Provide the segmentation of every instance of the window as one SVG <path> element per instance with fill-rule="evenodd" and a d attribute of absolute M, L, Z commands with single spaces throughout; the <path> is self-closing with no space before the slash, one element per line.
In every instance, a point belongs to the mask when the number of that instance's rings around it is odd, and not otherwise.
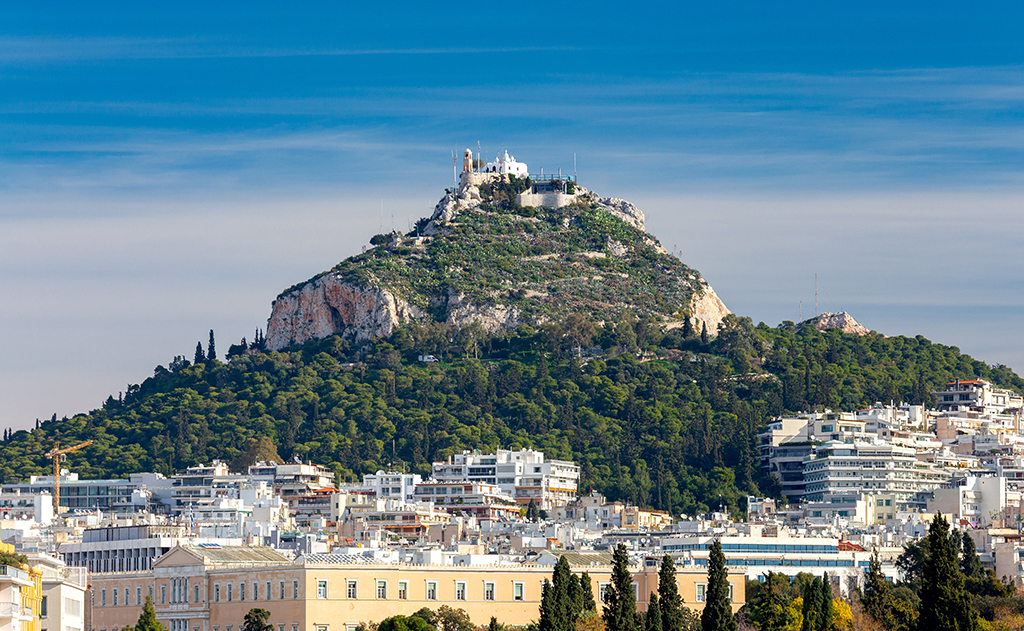
<path fill-rule="evenodd" d="M 461 581 L 457 581 L 455 585 L 456 596 L 456 600 L 466 600 L 466 583 Z"/>
<path fill-rule="evenodd" d="M 220 585 L 216 583 L 214 585 L 214 602 L 220 602 Z"/>
<path fill-rule="evenodd" d="M 484 591 L 484 596 L 485 600 L 490 601 L 495 601 L 495 582 L 485 582 Z"/>
<path fill-rule="evenodd" d="M 387 582 L 384 580 L 377 580 L 376 585 L 376 597 L 379 599 L 387 599 Z"/>
<path fill-rule="evenodd" d="M 139 587 L 136 587 L 136 605 L 140 607 L 143 603 L 142 602 L 142 591 L 141 586 L 137 586 Z"/>
<path fill-rule="evenodd" d="M 118 606 L 118 597 L 119 591 L 116 587 L 112 591 L 113 599 L 113 603 L 112 603 L 114 607 Z"/>
<path fill-rule="evenodd" d="M 153 586 L 151 585 L 149 586 L 148 587 L 148 595 L 150 600 L 153 600 Z"/>
<path fill-rule="evenodd" d="M 280 599 L 283 600 L 285 599 L 285 581 L 281 580 L 283 581 L 280 581 Z"/>
<path fill-rule="evenodd" d="M 328 625 L 315 625 L 315 631 L 328 631 L 329 627 Z"/>
<path fill-rule="evenodd" d="M 598 598 L 599 602 L 604 603 L 606 600 L 607 593 L 610 586 L 610 582 L 599 582 Z"/>
<path fill-rule="evenodd" d="M 398 597 L 400 600 L 404 600 L 408 599 L 408 595 L 407 582 L 405 581 L 400 581 L 398 584 Z"/>
<path fill-rule="evenodd" d="M 705 594 L 707 584 L 701 583 L 696 585 L 696 602 L 705 602 Z"/>
<path fill-rule="evenodd" d="M 101 592 L 101 606 L 106 606 L 107 596 L 106 598 L 107 594 L 106 589 L 102 589 Z"/>
<path fill-rule="evenodd" d="M 266 599 L 271 601 L 272 597 L 271 581 L 266 581 Z"/>
<path fill-rule="evenodd" d="M 293 593 L 292 598 L 294 599 L 298 599 L 299 597 L 299 581 L 297 580 L 293 580 L 293 584 L 292 585 L 293 589 L 292 591 Z"/>
<path fill-rule="evenodd" d="M 317 590 L 316 594 L 318 599 L 326 599 L 328 596 L 328 581 L 325 579 L 318 579 L 317 582 Z"/>
<path fill-rule="evenodd" d="M 516 601 L 524 601 L 524 582 L 513 582 L 513 599 Z"/>
<path fill-rule="evenodd" d="M 259 600 L 258 583 L 254 581 L 252 584 L 252 599 L 255 601 Z"/>
<path fill-rule="evenodd" d="M 734 602 L 734 585 L 731 583 L 729 583 L 729 600 L 730 602 Z"/>
<path fill-rule="evenodd" d="M 200 600 L 200 587 L 197 583 L 194 587 L 194 602 L 199 604 Z"/>
<path fill-rule="evenodd" d="M 239 600 L 241 601 L 245 601 L 245 583 L 240 581 L 239 586 Z"/>
<path fill-rule="evenodd" d="M 40 608 L 40 613 L 41 617 L 47 617 L 48 613 L 48 597 L 44 595 L 42 598 Z"/>
<path fill-rule="evenodd" d="M 436 581 L 426 581 L 426 600 L 437 600 L 437 585 Z"/>
<path fill-rule="evenodd" d="M 166 602 L 166 592 L 167 586 L 165 585 L 161 585 L 161 593 L 160 600 L 161 604 L 165 604 Z"/>
<path fill-rule="evenodd" d="M 232 583 L 228 583 L 226 587 L 227 587 L 227 601 L 232 603 L 233 599 L 233 585 Z"/>
<path fill-rule="evenodd" d="M 346 590 L 347 598 L 352 599 L 357 599 L 357 580 L 347 580 L 347 588 Z"/>

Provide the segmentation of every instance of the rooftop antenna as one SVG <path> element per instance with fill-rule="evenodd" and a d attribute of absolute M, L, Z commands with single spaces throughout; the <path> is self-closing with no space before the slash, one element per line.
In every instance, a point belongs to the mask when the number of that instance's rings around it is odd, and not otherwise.
<path fill-rule="evenodd" d="M 381 199 L 380 220 L 380 222 L 379 233 L 383 233 L 383 199 Z"/>
<path fill-rule="evenodd" d="M 815 274 L 815 295 L 814 293 L 815 301 L 815 317 L 819 316 L 818 315 L 818 305 L 817 278 L 817 274 Z"/>
<path fill-rule="evenodd" d="M 481 145 L 480 141 L 478 141 L 478 146 L 477 159 L 479 159 L 482 165 L 483 163 Z M 474 163 L 474 171 L 477 171 L 477 167 Z"/>
<path fill-rule="evenodd" d="M 456 161 L 455 152 L 453 149 L 452 153 L 453 167 L 453 186 L 452 193 L 454 198 L 457 188 L 457 180 Z"/>
<path fill-rule="evenodd" d="M 574 182 L 578 182 L 577 169 L 577 163 L 576 154 L 574 151 Z"/>

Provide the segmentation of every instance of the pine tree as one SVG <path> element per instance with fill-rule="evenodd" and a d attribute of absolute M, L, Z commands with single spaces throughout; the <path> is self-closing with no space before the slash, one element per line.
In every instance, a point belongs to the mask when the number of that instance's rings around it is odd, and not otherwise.
<path fill-rule="evenodd" d="M 147 596 L 143 609 L 133 631 L 167 631 L 165 627 L 157 620 L 154 607 L 151 598 Z"/>
<path fill-rule="evenodd" d="M 632 584 L 632 577 L 630 573 L 626 548 L 622 543 L 616 547 L 613 557 L 613 567 L 610 585 L 605 593 L 604 609 L 602 615 L 607 631 L 638 631 L 639 624 L 636 607 L 636 599 Z"/>
<path fill-rule="evenodd" d="M 708 334 L 706 322 L 702 324 L 702 328 L 700 337 L 701 341 L 701 344 L 706 346 L 709 342 L 709 334 Z"/>
<path fill-rule="evenodd" d="M 214 336 L 214 332 L 211 328 L 209 335 L 209 339 L 207 351 L 207 359 L 210 361 L 217 359 Z"/>
<path fill-rule="evenodd" d="M 197 342 L 194 359 L 193 363 L 197 365 L 201 364 L 205 361 L 205 357 L 201 343 L 202 342 Z"/>
<path fill-rule="evenodd" d="M 664 554 L 659 571 L 658 590 L 662 620 L 663 631 L 681 631 L 683 624 L 682 600 L 679 594 L 675 565 L 670 555 Z"/>
<path fill-rule="evenodd" d="M 819 631 L 820 615 L 822 606 L 821 599 L 820 579 L 815 576 L 815 579 L 804 584 L 802 592 L 803 604 L 802 611 L 803 619 L 801 631 Z"/>
<path fill-rule="evenodd" d="M 956 550 L 960 546 L 954 544 L 949 534 L 949 524 L 939 513 L 933 520 L 927 536 L 930 554 L 926 559 L 920 596 L 923 605 L 915 628 L 924 631 L 950 630 L 955 631 L 975 631 L 978 627 L 977 613 L 972 609 L 970 595 L 964 590 L 964 578 L 960 571 Z"/>
<path fill-rule="evenodd" d="M 244 616 L 244 624 L 241 628 L 241 631 L 273 631 L 273 625 L 266 623 L 271 614 L 268 610 L 260 608 L 253 608 Z"/>
<path fill-rule="evenodd" d="M 657 592 L 651 592 L 647 610 L 644 615 L 644 631 L 663 631 L 663 621 L 662 612 L 659 603 Z"/>
<path fill-rule="evenodd" d="M 819 615 L 818 631 L 830 631 L 834 621 L 833 599 L 830 580 L 826 571 L 823 576 L 820 584 L 821 594 L 820 598 L 821 608 Z"/>
<path fill-rule="evenodd" d="M 708 564 L 708 583 L 706 591 L 706 601 L 701 617 L 702 631 L 736 631 L 737 624 L 732 611 L 726 561 L 720 542 L 717 538 L 710 548 Z"/>

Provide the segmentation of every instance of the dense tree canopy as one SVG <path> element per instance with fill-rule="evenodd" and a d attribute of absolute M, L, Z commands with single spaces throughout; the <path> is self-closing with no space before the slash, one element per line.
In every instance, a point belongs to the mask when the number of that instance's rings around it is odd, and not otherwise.
<path fill-rule="evenodd" d="M 224 363 L 210 358 L 193 365 L 181 357 L 90 413 L 45 421 L 34 431 L 17 431 L 0 444 L 0 478 L 10 482 L 50 472 L 45 454 L 56 441 L 94 440 L 94 445 L 69 455 L 67 465 L 85 478 L 122 477 L 141 470 L 168 473 L 219 458 L 239 468 L 259 458 L 303 458 L 331 467 L 343 482 L 395 463 L 426 475 L 432 462 L 464 449 L 533 448 L 581 464 L 582 490 L 597 490 L 612 498 L 679 513 L 703 512 L 720 500 L 736 511 L 745 494 L 772 493 L 771 481 L 759 479 L 755 436 L 773 414 L 816 408 L 852 409 L 878 401 L 923 401 L 949 379 L 983 378 L 1024 391 L 1022 379 L 1004 367 L 993 367 L 923 338 L 857 336 L 805 326 L 755 327 L 748 318 L 728 316 L 717 338 L 704 345 L 695 333 L 686 338 L 679 329 L 667 333 L 640 318 L 601 325 L 574 314 L 568 320 L 488 338 L 459 335 L 442 324 L 413 325 L 358 349 L 336 336 L 283 352 L 267 353 L 257 343 Z M 432 353 L 443 360 L 438 365 L 417 362 L 419 353 Z M 578 348 L 601 347 L 600 355 L 577 355 Z"/>

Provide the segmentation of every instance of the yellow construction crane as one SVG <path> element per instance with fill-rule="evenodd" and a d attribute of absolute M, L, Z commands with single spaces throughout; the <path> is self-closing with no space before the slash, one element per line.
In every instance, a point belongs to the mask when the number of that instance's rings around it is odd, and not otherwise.
<path fill-rule="evenodd" d="M 95 441 L 89 440 L 73 446 L 62 449 L 59 448 L 59 442 L 55 443 L 54 449 L 47 453 L 46 456 L 52 458 L 53 464 L 53 512 L 55 518 L 60 512 L 59 504 L 60 500 L 60 463 L 66 459 L 66 454 L 76 451 L 92 444 Z"/>

